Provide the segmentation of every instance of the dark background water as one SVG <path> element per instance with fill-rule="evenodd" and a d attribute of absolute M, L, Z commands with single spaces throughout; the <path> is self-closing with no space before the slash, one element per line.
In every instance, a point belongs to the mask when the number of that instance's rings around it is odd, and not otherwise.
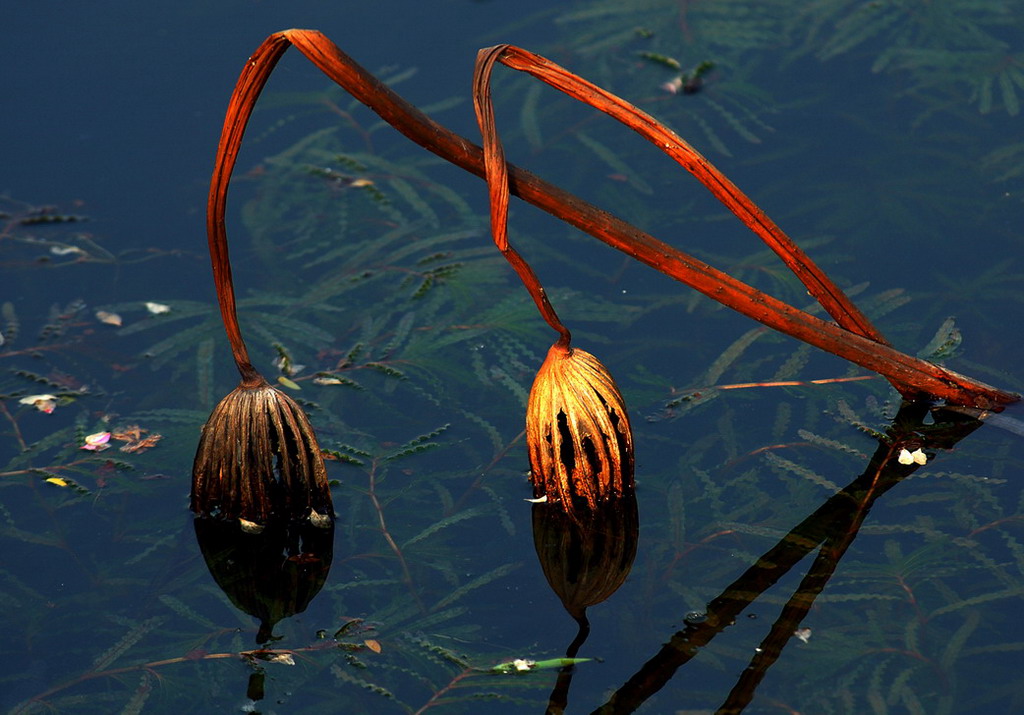
<path fill-rule="evenodd" d="M 395 354 L 410 378 L 402 384 L 356 371 L 363 393 L 302 384 L 324 446 L 367 450 L 363 468 L 329 463 L 339 520 L 331 576 L 308 610 L 277 625 L 274 648 L 295 653 L 296 666 L 237 657 L 254 648 L 257 622 L 230 603 L 207 572 L 187 513 L 188 475 L 200 424 L 235 380 L 225 343 L 205 307 L 213 304 L 203 225 L 206 187 L 226 102 L 242 63 L 268 33 L 289 27 L 319 28 L 365 67 L 386 77 L 415 68 L 395 89 L 418 106 L 459 99 L 437 117 L 456 132 L 477 137 L 468 91 L 478 47 L 507 41 L 537 50 L 664 118 L 739 184 L 863 304 L 898 348 L 914 354 L 954 314 L 965 340 L 951 367 L 1009 389 L 1020 389 L 1022 281 L 1020 270 L 1020 118 L 995 83 L 993 107 L 981 113 L 975 77 L 1017 59 L 1013 22 L 982 24 L 1008 43 L 972 76 L 953 53 L 973 44 L 919 6 L 853 48 L 825 59 L 829 37 L 853 23 L 853 8 L 826 2 L 814 14 L 761 35 L 707 22 L 749 17 L 742 2 L 654 3 L 623 12 L 612 3 L 394 2 L 355 4 L 250 2 L 17 6 L 5 12 L 2 190 L 14 215 L 23 203 L 90 217 L 85 223 L 11 229 L 0 242 L 0 297 L 20 318 L 20 336 L 2 346 L 4 422 L 0 432 L 0 601 L 9 654 L 0 670 L 0 705 L 15 711 L 126 712 L 361 712 L 474 711 L 541 712 L 556 679 L 552 670 L 505 678 L 464 669 L 454 655 L 482 671 L 510 658 L 558 658 L 577 631 L 545 580 L 532 544 L 521 400 L 551 339 L 503 265 L 465 254 L 478 270 L 442 311 L 368 287 L 317 306 L 303 291 L 357 266 L 301 266 L 301 222 L 310 215 L 329 248 L 337 225 L 348 241 L 369 240 L 393 225 L 290 167 L 287 150 L 338 119 L 311 99 L 327 82 L 293 50 L 275 71 L 240 159 L 228 223 L 250 345 L 260 370 L 274 374 L 272 340 L 251 326 L 282 315 L 310 327 L 285 334 L 296 361 L 327 370 L 363 334 L 379 350 L 403 315 L 414 315 L 412 336 L 488 320 L 471 338 L 429 350 L 412 341 Z M 766 333 L 722 360 L 753 324 L 515 202 L 511 237 L 535 265 L 581 345 L 601 356 L 624 390 L 636 431 L 640 538 L 634 570 L 612 598 L 589 609 L 592 631 L 569 689 L 569 711 L 592 711 L 654 655 L 664 642 L 835 490 L 861 474 L 878 443 L 853 422 L 883 430 L 897 400 L 881 381 L 723 391 L 687 412 L 671 399 L 714 384 L 840 377 L 865 373 Z M 791 639 L 756 694 L 750 712 L 1012 712 L 1024 698 L 1017 612 L 1024 591 L 1019 436 L 987 425 L 882 498 L 806 620 L 810 640 Z M 494 91 L 508 156 L 739 277 L 802 307 L 810 300 L 687 175 L 594 113 L 504 72 Z M 648 712 L 712 712 L 742 675 L 809 564 L 804 561 L 748 609 L 644 706 Z M 485 186 L 387 132 L 375 132 L 373 152 L 342 130 L 332 151 L 366 154 L 377 184 L 409 167 L 441 218 L 423 236 L 462 231 L 453 251 L 487 246 Z M 101 460 L 72 467 L 83 435 L 136 424 L 164 438 L 154 449 L 121 455 L 135 470 L 119 472 Z M 709 57 L 719 64 L 700 94 L 675 97 L 658 88 L 673 72 L 641 59 L 643 50 L 675 55 L 687 67 Z M 950 81 L 933 86 L 915 69 L 871 71 L 879 56 L 902 42 L 936 52 Z M 66 265 L 30 236 L 72 244 L 83 232 L 117 259 Z M 431 452 L 391 462 L 380 456 L 447 423 Z M 68 395 L 50 416 L 17 402 L 21 396 L 55 391 Z M 77 298 L 85 302 L 57 341 L 37 335 Z M 940 3 L 965 28 L 978 17 L 970 3 Z M 447 186 L 467 203 L 458 211 L 427 187 Z M 145 315 L 143 300 L 171 305 L 168 321 Z M 98 324 L 96 309 L 121 312 L 123 329 Z M 165 360 L 156 347 L 177 340 L 188 348 Z M 375 344 L 367 316 L 389 325 Z M 263 672 L 266 699 L 245 690 Z M 382 538 L 381 513 L 403 559 Z M 418 212 L 395 192 L 390 199 L 410 216 Z M 83 493 L 44 480 L 72 478 Z M 484 312 L 507 299 L 508 316 Z M 354 617 L 363 624 L 331 638 Z"/>
<path fill-rule="evenodd" d="M 284 7 L 248 2 L 147 7 L 113 2 L 64 8 L 58 18 L 42 7 L 12 8 L 7 17 L 10 39 L 2 52 L 7 78 L 4 191 L 24 201 L 67 205 L 77 201 L 104 226 L 110 250 L 152 245 L 189 252 L 202 252 L 202 205 L 227 96 L 245 59 L 269 32 L 292 27 L 316 27 L 371 69 L 397 64 L 419 68 L 418 78 L 405 89 L 414 104 L 438 100 L 466 87 L 481 38 L 498 27 L 507 27 L 508 42 L 550 33 L 535 26 L 519 31 L 509 25 L 546 9 L 544 3 L 520 3 L 513 10 L 496 3 L 448 2 L 425 5 L 402 2 L 344 6 L 331 3 L 303 2 Z M 323 79 L 299 57 L 286 57 L 273 84 L 293 91 L 324 87 Z M 462 113 L 459 132 L 474 127 L 471 114 Z M 195 291 L 210 291 L 206 276 L 195 281 Z M 94 296 L 93 301 L 115 299 L 113 294 Z"/>

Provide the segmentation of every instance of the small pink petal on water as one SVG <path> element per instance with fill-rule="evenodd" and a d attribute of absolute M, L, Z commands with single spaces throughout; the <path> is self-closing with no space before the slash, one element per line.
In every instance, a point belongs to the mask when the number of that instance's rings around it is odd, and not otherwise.
<path fill-rule="evenodd" d="M 683 81 L 681 77 L 678 77 L 670 81 L 660 85 L 660 89 L 671 94 L 680 94 L 683 89 Z"/>
<path fill-rule="evenodd" d="M 111 432 L 101 432 L 85 436 L 85 445 L 82 445 L 81 449 L 92 451 L 101 451 L 106 448 L 111 436 Z"/>

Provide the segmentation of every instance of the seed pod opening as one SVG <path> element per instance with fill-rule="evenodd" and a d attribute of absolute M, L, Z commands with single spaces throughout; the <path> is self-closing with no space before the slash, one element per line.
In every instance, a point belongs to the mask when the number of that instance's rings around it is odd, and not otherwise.
<path fill-rule="evenodd" d="M 191 508 L 196 514 L 240 521 L 256 527 L 278 520 L 292 521 L 308 519 L 315 525 L 325 526 L 333 521 L 333 509 L 326 471 L 320 449 L 311 425 L 303 410 L 288 396 L 263 381 L 255 386 L 242 384 L 219 403 L 204 426 L 194 463 L 191 499 Z"/>
<path fill-rule="evenodd" d="M 630 424 L 621 394 L 605 367 L 590 353 L 559 342 L 552 346 L 534 381 L 528 401 L 526 433 L 535 498 L 546 497 L 549 503 L 560 503 L 568 513 L 583 505 L 592 510 L 609 498 L 633 493 L 633 448 Z"/>

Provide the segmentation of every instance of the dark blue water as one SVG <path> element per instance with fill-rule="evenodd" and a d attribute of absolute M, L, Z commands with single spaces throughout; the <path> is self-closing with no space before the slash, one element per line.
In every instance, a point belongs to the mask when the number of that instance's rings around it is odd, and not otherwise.
<path fill-rule="evenodd" d="M 133 4 L 7 10 L 2 171 L 6 230 L 0 239 L 0 362 L 0 618 L 9 654 L 0 670 L 0 705 L 14 712 L 541 712 L 552 709 L 662 712 L 953 713 L 1017 711 L 1024 696 L 1020 675 L 1024 502 L 1018 483 L 1020 434 L 988 424 L 972 431 L 947 412 L 914 422 L 882 379 L 716 390 L 712 386 L 861 377 L 867 372 L 768 331 L 514 200 L 510 238 L 534 266 L 578 345 L 598 355 L 615 376 L 629 405 L 637 449 L 638 547 L 629 575 L 606 566 L 587 608 L 590 628 L 574 672 L 490 673 L 497 662 L 562 658 L 579 632 L 539 565 L 533 538 L 549 544 L 569 527 L 534 532 L 523 430 L 524 397 L 553 337 L 489 242 L 485 185 L 410 144 L 337 92 L 294 50 L 280 62 L 253 121 L 232 186 L 228 223 L 246 337 L 257 367 L 274 380 L 279 349 L 304 366 L 292 376 L 324 446 L 359 462 L 328 461 L 337 518 L 332 559 L 292 560 L 268 577 L 245 571 L 248 541 L 227 565 L 238 577 L 226 588 L 188 511 L 191 461 L 205 416 L 237 380 L 214 308 L 203 225 L 207 184 L 227 97 L 246 58 L 272 30 L 316 27 L 417 106 L 437 106 L 438 121 L 476 141 L 469 84 L 477 48 L 508 41 L 540 52 L 662 117 L 745 190 L 845 288 L 898 348 L 914 355 L 952 315 L 964 338 L 948 366 L 1008 390 L 1021 388 L 1020 127 L 1013 99 L 1022 92 L 1014 45 L 1003 18 L 956 3 L 865 27 L 865 40 L 830 54 L 860 16 L 838 2 L 810 18 L 726 1 L 625 8 L 601 3 L 395 2 L 359 5 L 234 3 L 154 9 Z M 571 101 L 499 69 L 494 96 L 508 157 L 760 289 L 805 308 L 812 299 L 695 181 L 636 137 Z M 677 57 L 683 70 L 714 60 L 701 92 L 673 96 L 659 86 L 678 74 L 642 53 Z M 629 523 L 609 520 L 578 547 L 595 558 L 631 540 Z M 269 643 L 253 598 L 282 587 Z M 44 206 L 89 220 L 43 225 L 29 221 Z M 892 458 L 923 445 L 928 464 L 903 470 Z M 113 432 L 108 451 L 82 451 L 85 435 Z M 343 375 L 363 389 L 313 383 L 317 371 Z M 380 195 L 330 179 L 339 175 L 367 179 Z M 19 400 L 53 394 L 52 415 Z M 979 34 L 948 30 L 947 9 Z M 988 63 L 955 54 L 982 46 Z M 120 315 L 120 327 L 102 323 L 96 311 Z M 892 48 L 927 48 L 911 58 Z"/>

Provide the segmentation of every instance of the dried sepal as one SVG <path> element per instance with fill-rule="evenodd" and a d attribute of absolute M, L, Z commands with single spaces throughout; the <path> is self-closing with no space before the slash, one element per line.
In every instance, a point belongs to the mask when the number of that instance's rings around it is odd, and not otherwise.
<path fill-rule="evenodd" d="M 633 449 L 631 429 L 622 396 L 606 368 L 591 353 L 567 346 L 560 341 L 551 348 L 534 381 L 528 401 L 526 433 L 535 498 L 547 497 L 548 502 L 561 504 L 570 513 L 580 504 L 594 509 L 606 499 L 633 493 Z"/>
<path fill-rule="evenodd" d="M 320 524 L 325 518 L 333 519 L 333 509 L 325 466 L 312 426 L 302 409 L 288 396 L 264 382 L 253 386 L 242 384 L 219 403 L 204 426 L 193 467 L 191 509 L 196 513 L 263 525 L 276 520 L 302 520 L 315 514 Z"/>

